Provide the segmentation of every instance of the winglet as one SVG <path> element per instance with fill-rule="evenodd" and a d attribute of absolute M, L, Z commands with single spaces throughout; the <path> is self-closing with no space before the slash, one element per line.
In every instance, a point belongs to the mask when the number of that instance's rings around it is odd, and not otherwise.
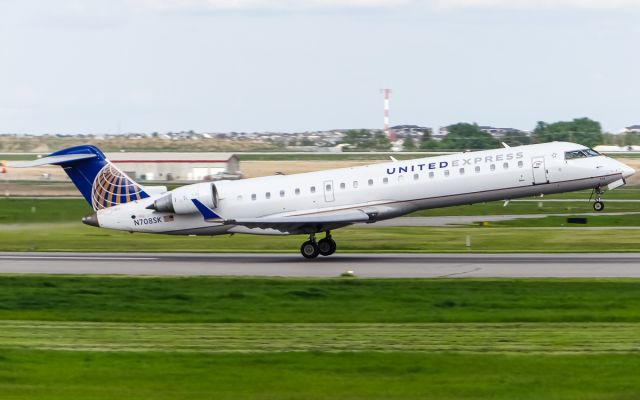
<path fill-rule="evenodd" d="M 192 201 L 198 210 L 202 215 L 206 221 L 213 220 L 221 220 L 223 219 L 212 210 L 208 207 L 196 199 L 192 199 Z"/>

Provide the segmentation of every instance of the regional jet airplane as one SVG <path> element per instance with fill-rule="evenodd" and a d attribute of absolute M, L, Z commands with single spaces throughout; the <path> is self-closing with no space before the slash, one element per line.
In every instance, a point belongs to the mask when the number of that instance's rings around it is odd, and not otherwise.
<path fill-rule="evenodd" d="M 272 235 L 305 234 L 310 238 L 301 245 L 300 252 L 306 258 L 332 255 L 336 250 L 336 244 L 330 235 L 332 230 L 358 223 L 371 223 L 407 214 L 419 210 L 588 189 L 596 194 L 593 205 L 596 212 L 605 208 L 601 198 L 604 189 L 614 189 L 625 184 L 625 179 L 635 173 L 633 168 L 579 144 L 562 142 L 548 143 L 446 155 L 403 161 L 396 161 L 365 166 L 298 174 L 270 176 L 232 181 L 203 182 L 184 186 L 168 191 L 163 187 L 144 186 L 137 183 L 109 162 L 98 148 L 86 145 L 68 148 L 37 160 L 15 165 L 25 167 L 53 164 L 63 168 L 95 212 L 83 218 L 84 223 L 93 226 L 133 232 L 191 235 L 251 234 Z M 315 240 L 318 233 L 325 233 L 325 238 Z"/>

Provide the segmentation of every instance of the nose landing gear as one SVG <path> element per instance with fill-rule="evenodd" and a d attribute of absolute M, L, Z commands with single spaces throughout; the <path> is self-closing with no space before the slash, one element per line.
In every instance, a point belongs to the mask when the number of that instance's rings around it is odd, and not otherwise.
<path fill-rule="evenodd" d="M 332 255 L 336 250 L 337 246 L 335 241 L 333 240 L 329 231 L 327 231 L 325 237 L 317 242 L 316 243 L 315 234 L 310 234 L 308 241 L 304 242 L 301 246 L 300 251 L 303 256 L 308 259 L 312 259 L 317 257 L 318 255 L 327 256 Z"/>
<path fill-rule="evenodd" d="M 604 204 L 601 200 L 597 199 L 596 200 L 593 205 L 593 209 L 598 212 L 602 211 L 604 208 Z"/>
<path fill-rule="evenodd" d="M 594 192 L 596 196 L 595 201 L 593 204 L 593 209 L 597 212 L 604 210 L 604 204 L 600 196 L 604 193 L 600 187 L 599 186 L 595 188 L 594 189 L 590 197 L 590 201 L 594 194 Z"/>

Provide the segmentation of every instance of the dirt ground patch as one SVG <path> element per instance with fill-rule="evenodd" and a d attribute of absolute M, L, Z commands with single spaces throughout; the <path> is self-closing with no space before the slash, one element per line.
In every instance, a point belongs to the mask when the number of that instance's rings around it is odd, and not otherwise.
<path fill-rule="evenodd" d="M 318 160 L 314 161 L 242 161 L 240 167 L 244 176 L 248 178 L 273 175 L 280 173 L 287 175 L 331 169 L 352 167 L 376 163 L 373 161 L 355 161 L 351 160 L 333 161 L 321 161 Z"/>
<path fill-rule="evenodd" d="M 626 180 L 628 185 L 640 185 L 640 159 L 634 158 L 617 158 L 617 160 L 624 163 L 638 171 L 637 173 Z"/>

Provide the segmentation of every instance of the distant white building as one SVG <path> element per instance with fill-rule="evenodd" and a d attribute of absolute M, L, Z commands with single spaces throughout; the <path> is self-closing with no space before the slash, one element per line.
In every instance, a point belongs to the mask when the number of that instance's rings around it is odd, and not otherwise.
<path fill-rule="evenodd" d="M 120 152 L 106 154 L 107 158 L 132 178 L 144 181 L 195 181 L 229 179 L 239 179 L 241 175 L 239 164 L 239 160 L 236 155 L 229 153 L 212 153 L 208 152 L 188 153 L 158 152 Z"/>
<path fill-rule="evenodd" d="M 478 128 L 482 131 L 491 135 L 495 138 L 501 138 L 505 136 L 506 134 L 514 132 L 521 132 L 520 130 L 513 128 L 498 128 L 490 126 L 479 126 Z"/>
<path fill-rule="evenodd" d="M 630 125 L 632 126 L 626 127 L 619 132 L 621 133 L 640 133 L 640 125 Z"/>
<path fill-rule="evenodd" d="M 640 146 L 635 146 L 633 145 L 627 146 L 605 145 L 599 145 L 594 147 L 594 151 L 595 150 L 602 153 L 629 152 L 640 152 Z"/>
<path fill-rule="evenodd" d="M 521 131 L 517 129 L 513 128 L 498 128 L 490 126 L 478 126 L 478 129 L 481 131 L 489 134 L 495 138 L 501 138 L 505 136 L 505 134 L 513 132 L 521 132 L 526 134 L 530 134 L 527 132 Z M 439 140 L 443 139 L 449 132 L 449 126 L 444 126 L 439 128 L 438 133 L 433 135 L 433 139 Z"/>

